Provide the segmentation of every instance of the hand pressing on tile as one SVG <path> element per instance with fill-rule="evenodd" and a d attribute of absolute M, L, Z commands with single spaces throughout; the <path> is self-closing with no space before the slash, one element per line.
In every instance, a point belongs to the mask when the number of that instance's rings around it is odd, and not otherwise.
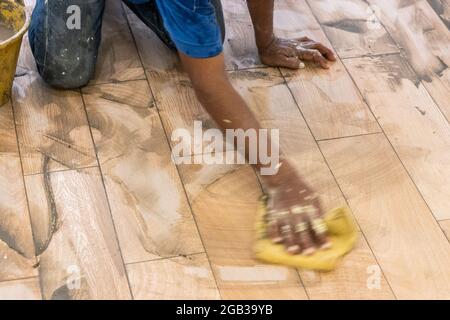
<path fill-rule="evenodd" d="M 268 227 L 267 234 L 272 241 L 276 243 L 283 243 L 287 251 L 292 254 L 300 254 L 309 255 L 320 249 L 326 249 L 332 247 L 327 235 L 327 228 L 323 219 L 323 211 L 318 197 L 315 193 L 297 174 L 287 161 L 283 161 L 278 173 L 273 176 L 261 176 L 267 190 L 268 202 L 267 201 L 268 211 L 267 210 Z"/>
<path fill-rule="evenodd" d="M 312 62 L 325 69 L 329 69 L 329 62 L 336 61 L 335 55 L 331 49 L 320 43 L 305 37 L 293 40 L 284 39 L 273 36 L 273 40 L 266 46 L 259 49 L 260 59 L 264 64 L 275 67 L 284 67 L 292 69 L 300 69 L 305 66 L 304 62 Z"/>
<path fill-rule="evenodd" d="M 304 67 L 304 62 L 311 62 L 315 63 L 323 68 L 328 69 L 330 60 L 335 62 L 336 58 L 332 50 L 320 43 L 306 37 L 290 40 L 276 37 L 274 31 L 274 0 L 247 0 L 248 9 L 252 19 L 255 34 L 255 38 L 261 61 L 268 66 L 279 67 L 284 67 L 294 69 L 299 69 Z"/>

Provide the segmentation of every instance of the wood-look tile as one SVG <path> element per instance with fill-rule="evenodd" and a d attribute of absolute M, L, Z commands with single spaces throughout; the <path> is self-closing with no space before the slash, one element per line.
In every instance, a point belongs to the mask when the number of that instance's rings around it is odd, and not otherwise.
<path fill-rule="evenodd" d="M 11 104 L 9 102 L 0 107 L 0 281 L 28 277 L 37 275 L 37 270 L 33 267 L 36 262 L 30 222 L 26 198 L 25 188 L 23 182 L 21 164 L 19 154 Z"/>
<path fill-rule="evenodd" d="M 360 225 L 362 230 L 380 265 L 396 297 L 400 299 L 444 299 L 450 297 L 450 243 L 445 237 L 436 221 L 386 139 L 383 135 L 370 135 L 337 140 L 320 142 L 320 146 Z"/>
<path fill-rule="evenodd" d="M 437 219 L 450 219 L 450 126 L 410 66 L 398 54 L 371 58 L 362 58 L 346 60 L 347 67 L 399 156 L 420 191 Z"/>
<path fill-rule="evenodd" d="M 63 91 L 49 88 L 35 72 L 30 71 L 23 76 L 16 78 L 13 88 L 13 103 L 16 119 L 16 125 L 23 166 L 24 175 L 34 174 L 64 169 L 73 169 L 96 165 L 96 160 L 82 99 L 79 92 L 70 90 Z"/>
<path fill-rule="evenodd" d="M 342 63 L 339 59 L 334 63 L 330 63 L 330 69 L 325 70 L 310 64 L 304 69 L 296 71 L 284 69 L 283 73 L 294 96 L 315 138 L 319 140 L 371 133 L 380 131 L 376 122 Z M 280 35 L 286 38 L 296 38 L 307 36 L 329 47 L 332 47 L 313 15 L 307 4 L 304 0 L 288 0 L 281 2 L 277 2 L 275 13 L 275 22 Z"/>
<path fill-rule="evenodd" d="M 446 117 L 447 121 L 450 121 L 450 67 L 450 32 L 444 23 L 426 0 L 395 0 L 391 1 L 375 0 L 368 0 L 369 3 L 378 7 L 380 12 L 379 17 L 381 21 L 393 38 L 403 50 L 409 62 L 430 94 L 439 106 L 442 112 Z"/>
<path fill-rule="evenodd" d="M 98 168 L 64 171 L 27 176 L 25 180 L 29 201 L 31 218 L 36 250 L 39 255 L 39 269 L 43 298 L 48 299 L 130 299 L 130 293 L 125 272 L 100 175 Z"/>
<path fill-rule="evenodd" d="M 399 52 L 399 48 L 386 31 L 376 16 L 377 9 L 370 7 L 364 0 L 338 0 L 330 2 L 325 0 L 307 0 L 307 1 L 330 41 L 341 58 L 345 58 L 369 55 L 383 54 Z"/>
<path fill-rule="evenodd" d="M 42 300 L 39 284 L 39 278 L 28 278 L 26 279 L 16 280 L 10 281 L 0 282 L 0 300 Z"/>
<path fill-rule="evenodd" d="M 190 254 L 204 251 L 175 165 L 172 161 L 169 146 L 158 115 L 155 108 L 148 108 L 152 103 L 151 94 L 146 81 L 119 83 L 84 88 L 83 93 L 100 163 L 102 169 L 122 252 L 126 263 L 142 261 L 156 258 Z M 128 100 L 129 93 L 133 92 L 134 96 Z"/>

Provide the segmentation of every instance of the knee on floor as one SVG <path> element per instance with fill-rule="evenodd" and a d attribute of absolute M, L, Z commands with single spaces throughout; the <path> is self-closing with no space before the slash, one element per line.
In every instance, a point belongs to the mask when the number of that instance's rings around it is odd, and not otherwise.
<path fill-rule="evenodd" d="M 75 61 L 66 61 L 66 63 L 60 64 L 55 64 L 43 66 L 38 66 L 38 70 L 41 76 L 46 83 L 53 87 L 61 89 L 73 89 L 82 87 L 88 84 L 93 74 L 95 69 L 93 64 L 86 64 L 85 62 L 81 62 L 75 59 Z"/>

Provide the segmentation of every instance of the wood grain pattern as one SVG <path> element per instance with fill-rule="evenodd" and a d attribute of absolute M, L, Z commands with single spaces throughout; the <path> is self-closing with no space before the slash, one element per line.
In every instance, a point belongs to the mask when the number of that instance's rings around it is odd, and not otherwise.
<path fill-rule="evenodd" d="M 170 151 L 156 108 L 148 109 L 154 103 L 146 81 L 134 81 L 120 84 L 113 84 L 94 86 L 83 89 L 83 93 L 106 186 L 117 231 L 125 262 L 130 263 L 164 257 L 204 252 L 194 221 L 175 166 L 170 157 Z"/>
<path fill-rule="evenodd" d="M 308 4 L 322 26 L 328 38 L 341 58 L 347 58 L 368 55 L 385 54 L 390 53 L 399 52 L 399 48 L 386 31 L 379 21 L 373 9 L 365 2 L 361 0 L 337 0 L 332 2 L 325 0 L 307 0 Z"/>
<path fill-rule="evenodd" d="M 358 91 L 340 60 L 332 64 L 330 70 L 324 70 L 310 65 L 305 69 L 297 71 L 283 70 L 284 75 L 291 90 L 315 138 L 319 140 L 378 132 L 379 130 L 377 123 L 364 103 Z M 275 21 L 278 33 L 285 38 L 298 38 L 306 36 L 321 42 L 331 48 L 331 46 L 305 1 L 288 0 L 277 2 L 275 13 Z"/>
<path fill-rule="evenodd" d="M 124 268 L 100 176 L 98 168 L 91 168 L 77 171 L 73 170 L 28 176 L 24 179 L 29 197 L 30 210 L 36 248 L 40 262 L 39 266 L 40 278 L 44 299 L 130 299 L 130 294 Z"/>
<path fill-rule="evenodd" d="M 130 80 L 145 79 L 145 74 L 140 62 L 136 47 L 129 28 L 125 14 L 122 8 L 122 2 L 119 0 L 109 0 L 105 2 L 105 9 L 103 18 L 102 33 L 102 37 L 96 69 L 96 73 L 90 83 L 95 84 Z"/>
<path fill-rule="evenodd" d="M 428 208 L 383 135 L 371 135 L 337 140 L 320 142 L 320 146 L 348 201 L 372 249 L 375 254 L 396 297 L 400 299 L 444 299 L 450 296 L 450 244 L 443 234 Z"/>
<path fill-rule="evenodd" d="M 288 85 L 309 125 L 316 139 L 321 140 L 363 134 L 379 132 L 380 130 L 376 122 L 345 69 L 341 63 L 337 63 L 332 66 L 330 70 L 319 70 L 315 68 L 308 67 L 298 73 L 286 73 Z"/>
<path fill-rule="evenodd" d="M 25 188 L 23 183 L 22 172 L 12 110 L 11 103 L 7 103 L 0 107 L 0 281 L 28 277 L 37 275 L 37 271 L 33 266 L 36 262 L 28 209 L 26 199 Z"/>
<path fill-rule="evenodd" d="M 69 90 L 63 91 L 52 89 L 45 85 L 37 73 L 30 70 L 23 76 L 16 78 L 13 93 L 14 108 L 16 116 L 16 123 L 24 173 L 26 175 L 58 170 L 80 168 L 96 165 L 96 159 L 82 100 L 79 92 Z"/>
<path fill-rule="evenodd" d="M 450 70 L 448 66 L 450 65 L 450 34 L 449 30 L 425 0 L 414 1 L 410 0 L 405 1 L 401 0 L 390 1 L 374 0 L 369 0 L 368 2 L 380 8 L 380 19 L 396 42 L 403 48 L 409 62 L 425 86 L 437 103 L 449 122 L 450 120 Z"/>
<path fill-rule="evenodd" d="M 16 280 L 10 281 L 0 282 L 0 300 L 38 300 L 42 299 L 39 284 L 39 278 L 29 278 L 27 279 Z"/>
<path fill-rule="evenodd" d="M 211 300 L 220 299 L 220 295 L 210 268 L 208 260 L 205 254 L 200 254 L 154 261 L 127 265 L 131 286 L 135 299 L 142 300 L 152 299 L 169 300 L 203 299 Z"/>
<path fill-rule="evenodd" d="M 346 60 L 347 67 L 394 147 L 400 158 L 437 219 L 450 219 L 450 126 L 410 66 L 399 55 L 390 55 L 371 58 L 363 58 Z"/>

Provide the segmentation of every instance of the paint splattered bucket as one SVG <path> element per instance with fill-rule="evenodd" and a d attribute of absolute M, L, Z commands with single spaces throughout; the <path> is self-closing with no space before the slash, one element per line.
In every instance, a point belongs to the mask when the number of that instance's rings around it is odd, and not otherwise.
<path fill-rule="evenodd" d="M 11 94 L 11 90 L 13 82 L 23 36 L 27 30 L 29 25 L 30 16 L 26 11 L 25 7 L 23 4 L 22 0 L 0 0 L 0 24 L 5 27 L 14 31 L 14 35 L 8 39 L 0 42 L 0 106 L 7 102 Z"/>

